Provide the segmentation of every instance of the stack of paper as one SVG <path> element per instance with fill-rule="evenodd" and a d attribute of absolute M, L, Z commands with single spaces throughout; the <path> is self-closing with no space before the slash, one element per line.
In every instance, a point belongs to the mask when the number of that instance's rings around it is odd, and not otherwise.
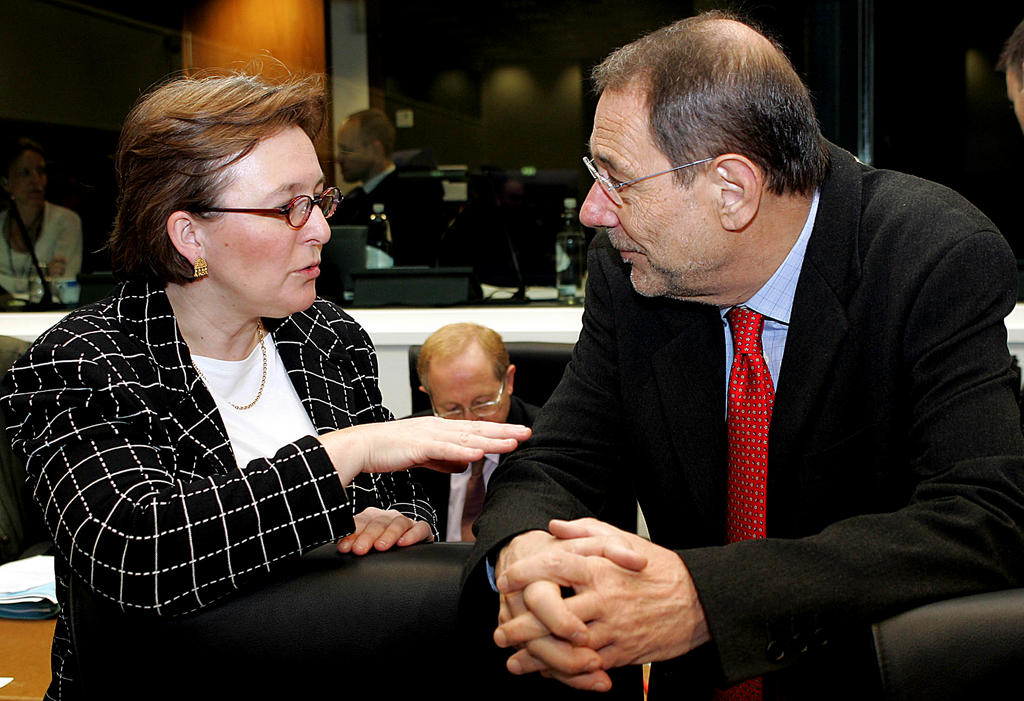
<path fill-rule="evenodd" d="M 48 618 L 55 616 L 59 608 L 56 598 L 53 556 L 41 555 L 13 561 L 0 566 L 0 617 L 25 619 Z"/>

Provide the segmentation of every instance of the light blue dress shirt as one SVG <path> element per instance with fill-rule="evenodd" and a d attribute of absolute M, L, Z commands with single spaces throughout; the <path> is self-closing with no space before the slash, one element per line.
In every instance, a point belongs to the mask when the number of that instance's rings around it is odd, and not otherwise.
<path fill-rule="evenodd" d="M 750 299 L 740 305 L 760 313 L 764 318 L 762 341 L 763 354 L 776 391 L 784 352 L 795 293 L 807 246 L 814 224 L 820 194 L 816 191 L 805 223 L 799 237 L 782 263 L 772 276 Z M 725 315 L 732 307 L 721 309 L 726 352 L 726 394 L 728 390 L 728 376 L 731 370 L 734 354 L 732 335 Z"/>

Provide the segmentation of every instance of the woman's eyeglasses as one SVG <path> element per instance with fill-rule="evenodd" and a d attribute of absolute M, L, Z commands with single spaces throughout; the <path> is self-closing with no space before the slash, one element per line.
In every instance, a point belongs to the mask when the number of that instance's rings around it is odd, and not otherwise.
<path fill-rule="evenodd" d="M 291 228 L 300 229 L 306 224 L 315 206 L 319 207 L 326 220 L 332 216 L 343 196 L 337 187 L 330 187 L 318 196 L 302 195 L 295 196 L 286 206 L 278 208 L 207 208 L 199 211 L 201 212 L 236 213 L 254 214 L 272 216 L 283 216 Z"/>

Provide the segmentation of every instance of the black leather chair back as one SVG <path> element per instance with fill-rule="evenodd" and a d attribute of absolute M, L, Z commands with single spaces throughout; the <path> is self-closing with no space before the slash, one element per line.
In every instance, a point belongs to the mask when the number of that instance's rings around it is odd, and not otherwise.
<path fill-rule="evenodd" d="M 441 688 L 440 682 L 457 668 L 466 646 L 457 635 L 459 577 L 471 545 L 442 543 L 416 546 L 362 556 L 339 556 L 331 544 L 307 554 L 261 587 L 241 593 L 192 615 L 168 619 L 125 612 L 93 592 L 84 583 L 73 579 L 70 594 L 70 631 L 86 698 L 123 699 L 156 698 L 396 698 L 431 687 Z"/>
<path fill-rule="evenodd" d="M 538 676 L 514 677 L 504 669 L 509 652 L 496 647 L 490 640 L 497 617 L 497 600 L 483 580 L 459 603 L 459 581 L 471 544 L 435 542 L 358 557 L 338 555 L 332 544 L 314 550 L 259 586 L 187 616 L 170 618 L 127 612 L 95 594 L 83 582 L 73 579 L 70 591 L 70 631 L 85 699 L 425 699 L 509 701 L 593 701 L 595 696 Z M 613 671 L 614 687 L 601 700 L 638 699 L 643 695 L 638 667 Z"/>
<path fill-rule="evenodd" d="M 1014 589 L 947 600 L 914 609 L 874 625 L 873 634 L 885 698 L 904 701 L 945 701 L 959 699 L 1003 698 L 1008 693 L 1011 698 L 1019 692 L 1019 677 L 1024 667 L 1024 589 Z"/>

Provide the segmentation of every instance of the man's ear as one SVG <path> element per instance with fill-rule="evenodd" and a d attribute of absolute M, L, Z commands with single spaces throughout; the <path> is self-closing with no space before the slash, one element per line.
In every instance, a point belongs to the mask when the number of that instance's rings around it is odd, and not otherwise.
<path fill-rule="evenodd" d="M 724 154 L 713 161 L 713 185 L 717 190 L 717 210 L 722 227 L 729 231 L 742 231 L 757 216 L 763 191 L 763 176 L 759 168 L 747 157 L 736 154 Z"/>
<path fill-rule="evenodd" d="M 182 211 L 175 211 L 167 218 L 166 229 L 169 237 L 176 250 L 188 260 L 190 264 L 195 264 L 196 259 L 203 255 L 203 248 L 199 233 L 201 225 L 192 214 Z"/>
<path fill-rule="evenodd" d="M 384 146 L 381 141 L 374 139 L 369 142 L 372 150 L 375 156 L 375 160 L 380 161 L 386 160 L 385 155 L 385 150 Z"/>
<path fill-rule="evenodd" d="M 514 364 L 510 364 L 506 372 L 505 381 L 505 393 L 509 395 L 513 394 L 514 384 L 514 377 L 516 368 Z"/>
<path fill-rule="evenodd" d="M 420 391 L 426 394 L 429 394 L 429 392 L 422 384 L 418 386 L 419 391 Z"/>

